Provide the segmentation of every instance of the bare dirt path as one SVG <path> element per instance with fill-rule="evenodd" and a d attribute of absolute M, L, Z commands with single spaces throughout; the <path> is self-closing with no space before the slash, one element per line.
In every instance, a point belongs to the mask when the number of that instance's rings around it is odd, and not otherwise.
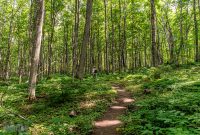
<path fill-rule="evenodd" d="M 116 129 L 123 125 L 122 121 L 119 120 L 118 117 L 123 114 L 124 114 L 127 108 L 127 106 L 133 102 L 135 101 L 132 99 L 131 98 L 131 94 L 127 92 L 124 88 L 117 86 L 113 86 L 113 90 L 114 88 L 117 92 L 117 97 L 115 101 L 111 107 L 105 113 L 102 118 L 94 123 L 94 127 L 95 127 L 92 135 L 119 135 L 119 134 Z"/>

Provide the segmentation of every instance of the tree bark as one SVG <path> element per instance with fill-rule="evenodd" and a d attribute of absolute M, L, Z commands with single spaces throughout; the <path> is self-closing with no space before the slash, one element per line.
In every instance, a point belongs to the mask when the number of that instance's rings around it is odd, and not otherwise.
<path fill-rule="evenodd" d="M 6 58 L 5 69 L 5 79 L 8 80 L 9 78 L 10 63 L 10 56 L 11 52 L 10 48 L 11 50 L 12 35 L 13 26 L 14 12 L 14 5 L 13 3 L 11 14 L 10 22 L 8 39 L 7 50 Z"/>
<path fill-rule="evenodd" d="M 152 66 L 157 66 L 156 55 L 156 26 L 155 11 L 156 13 L 155 6 L 155 1 L 153 0 L 151 0 L 151 31 L 152 45 L 152 51 L 151 49 L 152 57 Z"/>
<path fill-rule="evenodd" d="M 36 88 L 37 77 L 37 73 L 39 61 L 40 53 L 41 44 L 43 27 L 44 13 L 44 1 L 46 0 L 35 0 L 36 6 L 37 4 L 37 9 L 35 9 L 37 13 L 36 16 L 36 27 L 35 34 L 34 45 L 32 49 L 31 66 L 30 72 L 29 87 L 29 100 L 35 100 L 36 98 L 35 92 Z"/>
<path fill-rule="evenodd" d="M 52 70 L 52 66 L 53 62 L 52 64 L 53 54 L 53 50 L 52 46 L 54 35 L 55 24 L 56 14 L 54 10 L 55 10 L 55 4 L 54 0 L 51 0 L 51 16 L 50 14 L 51 18 L 51 30 L 49 35 L 48 48 L 48 52 L 49 56 L 48 57 L 48 78 L 49 78 L 51 73 L 53 69 Z"/>
<path fill-rule="evenodd" d="M 108 53 L 109 49 L 108 51 L 108 46 L 107 31 L 107 0 L 104 0 L 104 14 L 105 20 L 104 20 L 105 34 L 105 44 L 106 44 L 105 48 L 106 46 L 105 50 L 105 54 L 106 68 L 106 73 L 110 72 L 109 71 L 109 60 Z"/>
<path fill-rule="evenodd" d="M 87 50 L 87 46 L 89 42 L 90 32 L 91 18 L 92 14 L 92 10 L 93 0 L 87 0 L 86 16 L 86 20 L 85 24 L 84 33 L 83 41 L 81 49 L 80 63 L 79 64 L 77 77 L 80 79 L 83 79 L 85 66 L 86 56 Z"/>
<path fill-rule="evenodd" d="M 72 52 L 73 50 L 72 54 L 73 52 L 72 56 L 73 54 L 72 72 L 72 76 L 74 81 L 74 78 L 77 73 L 77 63 L 78 65 L 77 59 L 78 55 L 77 51 L 78 45 L 79 29 L 79 20 L 80 8 L 79 10 L 80 6 L 80 2 L 79 0 L 75 0 L 75 20 L 74 25 L 73 40 L 73 47 Z"/>
<path fill-rule="evenodd" d="M 115 47 L 115 39 L 114 41 L 115 35 L 114 23 L 113 12 L 113 5 L 111 2 L 111 18 L 112 32 L 112 43 L 111 52 L 112 50 L 111 57 L 112 71 L 113 74 L 115 71 L 115 61 L 114 63 L 115 57 L 114 59 L 115 53 L 114 51 Z"/>
<path fill-rule="evenodd" d="M 122 68 L 122 60 L 121 56 L 122 52 L 122 48 L 120 47 L 122 47 L 121 43 L 122 45 L 121 40 L 121 25 L 122 17 L 121 13 L 122 15 L 121 10 L 121 0 L 117 1 L 119 2 L 119 17 L 118 30 L 119 28 L 118 35 L 118 41 L 119 39 L 118 44 L 119 44 L 118 47 L 118 62 L 119 72 L 121 72 Z"/>
<path fill-rule="evenodd" d="M 195 62 L 199 62 L 199 52 L 198 37 L 198 25 L 196 11 L 196 0 L 193 0 L 193 5 L 194 19 L 194 32 L 195 36 L 194 34 L 195 38 L 195 44 L 196 48 L 195 53 Z"/>
<path fill-rule="evenodd" d="M 64 64 L 65 62 L 64 66 L 64 70 L 65 74 L 68 73 L 69 65 L 69 49 L 68 45 L 69 47 L 68 42 L 69 32 L 69 28 L 68 24 L 64 23 L 64 44 L 65 48 L 64 55 L 65 53 L 64 58 Z"/>
<path fill-rule="evenodd" d="M 177 54 L 176 64 L 178 65 L 179 63 L 179 57 L 182 50 L 184 46 L 184 42 L 183 31 L 183 4 L 182 0 L 180 2 L 180 43 Z"/>
<path fill-rule="evenodd" d="M 127 44 L 126 37 L 126 1 L 124 1 L 124 5 L 123 10 L 124 14 L 123 19 L 123 24 L 124 22 L 123 27 L 123 38 L 122 53 L 122 64 L 124 72 L 126 71 L 127 65 L 126 58 L 127 60 L 127 52 L 126 54 L 127 49 L 126 44 Z"/>

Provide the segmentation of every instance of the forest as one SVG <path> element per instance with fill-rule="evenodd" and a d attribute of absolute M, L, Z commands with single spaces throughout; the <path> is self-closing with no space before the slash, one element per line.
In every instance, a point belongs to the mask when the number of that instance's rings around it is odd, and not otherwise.
<path fill-rule="evenodd" d="M 123 135 L 200 135 L 200 36 L 199 32 L 200 26 L 200 0 L 0 0 L 0 135 Z"/>

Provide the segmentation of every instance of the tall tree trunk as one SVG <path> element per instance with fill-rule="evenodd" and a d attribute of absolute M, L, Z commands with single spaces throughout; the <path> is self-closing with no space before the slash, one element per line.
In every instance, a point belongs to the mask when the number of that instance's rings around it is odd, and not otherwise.
<path fill-rule="evenodd" d="M 174 62 L 174 56 L 175 58 L 174 53 L 174 39 L 172 31 L 171 26 L 169 22 L 168 15 L 167 16 L 167 21 L 166 19 L 167 23 L 167 27 L 169 35 L 168 36 L 168 41 L 170 53 L 170 63 L 173 64 Z"/>
<path fill-rule="evenodd" d="M 18 70 L 19 84 L 20 84 L 22 80 L 22 76 L 23 62 L 23 45 L 21 43 L 20 37 L 18 40 Z"/>
<path fill-rule="evenodd" d="M 95 33 L 93 31 L 93 27 L 95 27 L 91 25 L 90 32 L 90 36 L 91 34 L 90 39 L 90 44 L 89 55 L 90 53 L 89 60 L 89 72 L 92 73 L 92 70 L 95 65 L 95 60 L 94 51 L 94 47 L 95 43 L 94 45 L 95 39 Z"/>
<path fill-rule="evenodd" d="M 177 54 L 176 64 L 178 65 L 179 64 L 179 60 L 180 54 L 184 46 L 184 42 L 183 31 L 183 4 L 182 0 L 180 2 L 180 43 Z"/>
<path fill-rule="evenodd" d="M 35 34 L 34 45 L 32 49 L 31 65 L 29 81 L 29 100 L 33 100 L 36 99 L 35 93 L 36 87 L 37 77 L 37 73 L 39 61 L 40 53 L 41 44 L 43 27 L 44 13 L 44 1 L 46 0 L 35 0 L 35 4 L 37 5 L 37 8 L 35 9 L 37 13 L 36 16 L 36 27 Z"/>
<path fill-rule="evenodd" d="M 121 45 L 122 47 L 121 43 L 122 45 L 121 40 L 121 25 L 122 17 L 121 13 L 122 15 L 121 10 L 121 0 L 117 1 L 119 2 L 119 16 L 118 29 L 119 29 L 118 34 L 118 41 L 119 39 L 118 44 L 119 44 L 118 47 L 118 58 L 119 72 L 121 72 L 122 68 L 122 61 L 121 63 L 122 59 L 121 57 L 122 51 Z"/>
<path fill-rule="evenodd" d="M 106 65 L 106 73 L 110 72 L 109 71 L 109 61 L 108 52 L 109 52 L 108 48 L 108 44 L 107 29 L 107 0 L 104 0 L 104 14 L 105 20 L 104 20 L 105 34 L 105 45 L 106 43 L 105 50 L 105 59 L 106 63 L 105 61 Z"/>
<path fill-rule="evenodd" d="M 151 31 L 152 45 L 152 51 L 151 49 L 152 57 L 152 66 L 157 66 L 156 55 L 156 21 L 155 16 L 156 12 L 155 7 L 155 1 L 153 0 L 151 0 Z"/>
<path fill-rule="evenodd" d="M 73 55 L 72 53 L 73 57 L 72 70 L 73 81 L 76 73 L 77 75 L 77 63 L 78 65 L 77 59 L 78 55 L 77 50 L 78 52 L 77 48 L 78 50 L 78 45 L 79 29 L 79 20 L 80 8 L 79 10 L 80 6 L 80 2 L 79 0 L 75 0 L 75 20 L 74 25 L 73 40 Z"/>
<path fill-rule="evenodd" d="M 67 73 L 68 73 L 69 65 L 69 49 L 68 45 L 69 47 L 68 42 L 69 32 L 69 28 L 68 24 L 65 24 L 64 22 L 64 40 L 63 38 L 64 42 L 65 50 L 64 55 L 65 53 L 64 57 L 65 55 L 64 60 L 64 64 L 65 62 L 64 67 L 64 72 Z"/>
<path fill-rule="evenodd" d="M 53 50 L 52 46 L 54 35 L 55 24 L 56 14 L 54 10 L 55 10 L 55 1 L 53 0 L 51 0 L 51 15 L 50 13 L 51 21 L 51 30 L 49 35 L 48 44 L 48 55 L 49 53 L 48 60 L 48 77 L 50 77 L 50 75 L 53 69 L 52 68 L 53 61 L 52 63 L 53 55 Z"/>
<path fill-rule="evenodd" d="M 194 19 L 194 30 L 195 36 L 194 34 L 195 38 L 195 43 L 196 47 L 195 56 L 195 62 L 199 62 L 199 52 L 198 37 L 198 26 L 196 12 L 196 0 L 193 0 L 193 5 Z"/>
<path fill-rule="evenodd" d="M 98 71 L 102 71 L 102 51 L 100 37 L 100 26 L 99 28 L 98 26 L 97 39 L 97 45 L 98 59 Z M 97 25 L 99 26 L 99 24 Z"/>
<path fill-rule="evenodd" d="M 127 42 L 126 39 L 126 0 L 124 0 L 124 5 L 123 10 L 124 14 L 123 19 L 123 38 L 122 53 L 122 60 L 123 70 L 126 71 L 127 65 L 126 58 L 127 60 L 127 56 L 126 49 L 127 51 L 126 42 Z"/>
<path fill-rule="evenodd" d="M 44 75 L 45 68 L 44 67 L 45 55 L 44 57 L 45 51 L 45 45 L 44 47 L 45 43 L 45 34 L 43 34 L 42 37 L 41 44 L 40 55 L 39 68 L 38 66 L 39 69 L 38 70 L 39 74 L 38 72 L 39 78 L 40 79 L 42 79 Z M 45 24 L 44 26 L 46 20 L 45 17 L 44 18 L 43 23 L 44 27 L 43 25 L 43 33 L 45 33 Z M 46 15 L 45 11 L 44 10 L 44 17 Z"/>
<path fill-rule="evenodd" d="M 10 22 L 8 37 L 7 52 L 6 56 L 5 71 L 5 79 L 8 80 L 9 78 L 10 63 L 10 59 L 11 49 L 12 35 L 13 26 L 14 12 L 14 6 L 15 2 L 14 1 L 12 8 Z"/>
<path fill-rule="evenodd" d="M 146 34 L 145 34 L 143 39 L 144 43 L 144 66 L 147 67 L 147 45 Z"/>
<path fill-rule="evenodd" d="M 111 57 L 112 71 L 113 74 L 115 71 L 115 61 L 114 63 L 115 57 L 114 59 L 115 54 L 114 50 L 115 42 L 115 38 L 114 40 L 115 35 L 114 24 L 113 11 L 113 5 L 111 2 L 111 16 L 112 30 L 112 45 L 111 52 L 112 50 Z"/>
<path fill-rule="evenodd" d="M 83 41 L 81 49 L 80 63 L 79 64 L 77 77 L 80 79 L 82 79 L 84 74 L 85 65 L 86 57 L 87 50 L 87 46 L 89 42 L 90 32 L 91 18 L 92 14 L 92 10 L 93 0 L 87 0 L 86 16 L 86 20 L 85 25 L 84 34 Z"/>

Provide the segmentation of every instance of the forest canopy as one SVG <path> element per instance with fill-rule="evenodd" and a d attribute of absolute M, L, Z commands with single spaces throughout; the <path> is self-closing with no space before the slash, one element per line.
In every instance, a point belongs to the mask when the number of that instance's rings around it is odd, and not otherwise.
<path fill-rule="evenodd" d="M 192 63 L 190 62 L 199 61 L 199 48 L 198 44 L 199 36 L 198 32 L 200 15 L 200 9 L 199 0 L 164 0 L 160 1 L 156 0 L 153 4 L 151 0 L 94 0 L 93 2 L 89 41 L 87 45 L 85 67 L 85 72 L 90 73 L 92 67 L 96 66 L 99 71 L 114 72 L 131 70 L 140 67 L 156 65 L 164 63 L 179 64 Z M 77 70 L 77 66 L 80 62 L 80 57 L 82 42 L 84 36 L 84 32 L 86 12 L 86 0 L 47 0 L 45 3 L 45 11 L 41 50 L 40 57 L 39 71 L 40 75 L 49 75 L 53 73 L 64 73 L 71 74 Z M 0 27 L 1 31 L 0 36 L 0 61 L 1 65 L 0 69 L 1 77 L 7 77 L 18 74 L 21 76 L 27 76 L 29 72 L 31 60 L 31 49 L 33 45 L 34 37 L 33 33 L 35 25 L 34 22 L 36 13 L 34 0 L 27 1 L 21 0 L 1 0 L 0 5 Z M 155 25 L 154 30 L 154 45 L 152 45 L 152 19 L 154 19 L 153 24 Z"/>

